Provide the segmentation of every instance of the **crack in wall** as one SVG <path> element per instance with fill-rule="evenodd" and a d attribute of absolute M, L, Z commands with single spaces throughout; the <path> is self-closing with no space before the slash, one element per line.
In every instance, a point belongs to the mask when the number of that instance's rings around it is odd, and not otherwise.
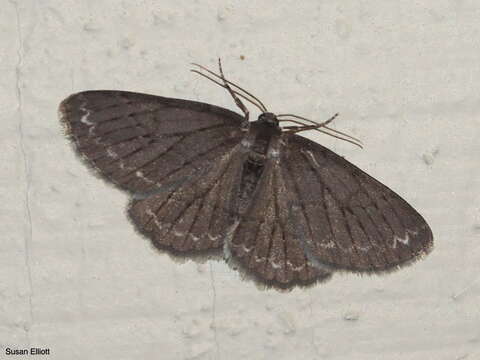
<path fill-rule="evenodd" d="M 319 349 L 315 341 L 314 331 L 314 327 L 313 324 L 310 330 L 310 342 L 314 351 L 316 356 L 320 357 L 320 354 Z M 309 306 L 310 318 L 313 319 L 314 319 L 313 309 L 312 304 L 312 298 L 310 294 L 309 295 L 310 300 L 308 306 Z"/>
<path fill-rule="evenodd" d="M 212 312 L 211 327 L 214 333 L 214 339 L 216 347 L 216 359 L 219 359 L 220 350 L 219 348 L 219 344 L 217 336 L 216 319 L 216 291 L 214 278 L 212 265 L 211 263 L 209 264 L 210 270 L 211 285 L 212 293 Z"/>
<path fill-rule="evenodd" d="M 480 278 L 477 278 L 468 285 L 461 290 L 452 295 L 451 298 L 454 300 L 456 300 L 463 295 L 472 288 L 478 283 L 480 282 Z"/>
<path fill-rule="evenodd" d="M 10 1 L 15 10 L 16 16 L 16 22 L 18 42 L 17 56 L 18 58 L 15 68 L 16 82 L 16 86 L 17 108 L 19 121 L 17 129 L 18 129 L 20 149 L 24 167 L 25 184 L 24 199 L 24 205 L 26 221 L 24 228 L 24 243 L 25 255 L 24 259 L 27 272 L 29 291 L 28 297 L 29 305 L 29 322 L 24 326 L 28 343 L 30 344 L 29 331 L 34 319 L 32 301 L 33 293 L 32 274 L 30 262 L 30 249 L 33 233 L 30 203 L 30 174 L 29 163 L 26 151 L 25 141 L 25 137 L 23 129 L 23 103 L 21 85 L 21 72 L 23 64 L 23 39 L 21 29 L 20 11 L 17 2 L 13 1 Z"/>

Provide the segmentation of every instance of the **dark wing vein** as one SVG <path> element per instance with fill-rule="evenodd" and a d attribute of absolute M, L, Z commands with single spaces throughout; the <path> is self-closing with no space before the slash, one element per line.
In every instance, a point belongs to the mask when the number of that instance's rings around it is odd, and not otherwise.
<path fill-rule="evenodd" d="M 183 163 L 183 167 L 193 164 L 206 155 L 210 153 L 210 152 L 223 146 L 232 141 L 230 140 L 232 139 L 227 139 L 221 143 L 201 153 L 196 154 L 196 155 Z M 178 168 L 167 173 L 160 179 L 157 181 L 161 182 L 163 181 L 177 172 L 178 172 L 182 169 Z M 143 175 L 147 176 L 151 174 L 156 169 L 153 169 L 148 172 Z M 145 166 L 140 167 L 144 169 Z"/>
<path fill-rule="evenodd" d="M 356 192 L 352 192 L 346 200 L 339 199 L 333 191 L 326 184 L 322 184 L 322 186 L 326 187 L 331 195 L 335 200 L 345 220 L 345 225 L 351 241 L 353 250 L 360 261 L 364 260 L 368 261 L 370 267 L 375 267 L 377 262 L 372 262 L 369 258 L 368 253 L 366 259 L 363 259 L 359 252 L 359 247 L 355 240 L 355 236 L 353 236 L 346 212 L 350 207 L 348 204 L 349 200 L 354 196 Z M 381 240 L 382 235 L 375 223 L 376 223 L 367 209 L 361 208 L 359 207 L 367 216 L 373 226 L 371 227 L 378 235 Z M 346 184 L 344 180 L 335 173 L 326 169 L 331 176 L 339 182 L 347 189 L 350 187 Z M 368 192 L 364 191 L 371 203 L 376 207 L 376 204 L 374 200 Z M 370 241 L 370 246 L 374 246 L 372 235 L 369 233 L 366 234 Z M 322 176 L 320 169 L 313 169 L 320 180 Z M 385 253 L 383 251 L 378 254 L 384 258 L 384 264 L 388 263 Z M 352 178 L 356 180 L 358 186 L 365 190 L 356 177 L 352 176 Z M 380 247 L 382 245 L 375 241 L 375 244 Z M 358 220 L 356 216 L 351 212 L 354 217 Z"/>

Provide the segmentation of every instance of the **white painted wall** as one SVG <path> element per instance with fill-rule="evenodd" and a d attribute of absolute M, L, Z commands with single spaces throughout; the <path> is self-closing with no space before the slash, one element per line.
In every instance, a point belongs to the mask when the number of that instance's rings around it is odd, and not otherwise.
<path fill-rule="evenodd" d="M 5 348 L 50 347 L 49 359 L 378 359 L 425 360 L 480 359 L 480 3 L 475 0 L 398 0 L 208 1 L 160 0 L 128 1 L 2 0 L 0 10 L 0 206 L 0 358 L 20 358 L 5 355 Z M 228 93 L 187 71 L 191 61 L 214 67 L 217 56 L 222 56 L 226 75 L 259 96 L 275 112 L 291 112 L 320 120 L 340 111 L 334 127 L 361 138 L 367 146 L 363 151 L 337 140 L 311 134 L 318 141 L 341 154 L 401 194 L 424 215 L 434 231 L 436 248 L 430 256 L 416 265 L 387 276 L 368 277 L 340 274 L 324 285 L 288 293 L 260 290 L 220 262 L 180 264 L 151 248 L 150 243 L 136 234 L 124 214 L 127 196 L 94 177 L 75 157 L 62 133 L 57 116 L 58 102 L 71 93 L 88 89 L 121 89 L 204 101 L 235 109 Z"/>

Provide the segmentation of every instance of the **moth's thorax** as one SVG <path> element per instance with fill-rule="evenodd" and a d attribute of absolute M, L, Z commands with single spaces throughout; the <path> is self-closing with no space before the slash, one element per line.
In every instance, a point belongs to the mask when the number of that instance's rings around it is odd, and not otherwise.
<path fill-rule="evenodd" d="M 265 113 L 260 114 L 256 122 L 261 124 L 268 125 L 272 127 L 279 127 L 279 122 L 276 115 L 273 113 L 269 112 L 265 112 Z"/>
<path fill-rule="evenodd" d="M 269 150 L 272 146 L 272 143 L 277 141 L 282 132 L 275 115 L 271 113 L 264 113 L 259 116 L 257 121 L 251 123 L 249 131 L 250 147 L 250 157 L 254 160 L 256 159 L 260 160 L 267 157 Z"/>

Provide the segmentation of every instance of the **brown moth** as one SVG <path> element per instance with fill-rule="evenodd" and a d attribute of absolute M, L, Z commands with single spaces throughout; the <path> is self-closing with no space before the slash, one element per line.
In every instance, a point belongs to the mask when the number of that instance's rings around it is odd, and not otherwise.
<path fill-rule="evenodd" d="M 193 70 L 228 90 L 244 115 L 210 104 L 123 91 L 87 91 L 71 95 L 60 104 L 60 115 L 68 136 L 79 154 L 102 177 L 133 196 L 127 212 L 135 227 L 158 247 L 176 255 L 220 254 L 262 283 L 277 288 L 291 288 L 297 285 L 307 285 L 329 278 L 332 272 L 342 270 L 363 273 L 382 272 L 396 269 L 417 259 L 429 252 L 433 244 L 432 232 L 422 216 L 397 194 L 343 158 L 319 144 L 297 134 L 306 130 L 317 130 L 358 145 L 358 140 L 326 126 L 335 116 L 321 124 L 292 114 L 276 115 L 268 111 L 264 104 L 250 93 L 225 79 L 219 62 L 220 75 L 194 64 L 215 78 Z M 256 121 L 250 122 L 248 111 L 240 97 L 258 107 L 262 113 Z M 294 122 L 296 126 L 282 126 L 285 121 Z"/>

